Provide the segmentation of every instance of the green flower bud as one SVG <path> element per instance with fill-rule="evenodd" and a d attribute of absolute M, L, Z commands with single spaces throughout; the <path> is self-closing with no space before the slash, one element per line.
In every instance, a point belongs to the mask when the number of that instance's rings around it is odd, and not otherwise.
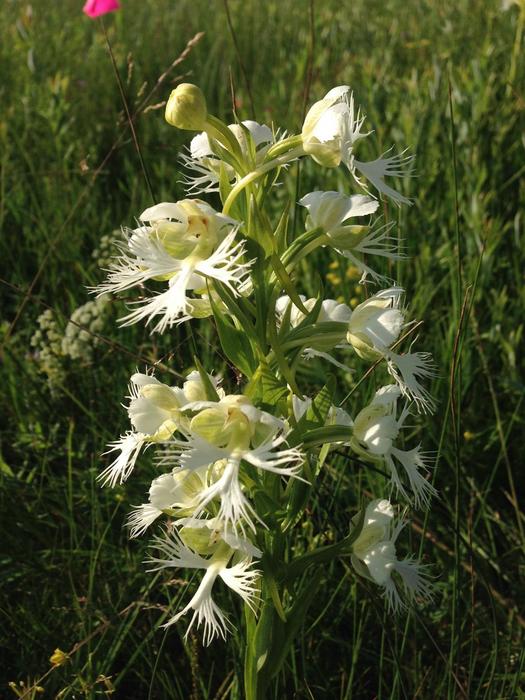
<path fill-rule="evenodd" d="M 165 115 L 166 121 L 171 125 L 184 130 L 189 130 L 202 131 L 205 127 L 207 116 L 207 109 L 206 100 L 200 88 L 190 83 L 182 83 L 172 91 L 166 106 Z"/>

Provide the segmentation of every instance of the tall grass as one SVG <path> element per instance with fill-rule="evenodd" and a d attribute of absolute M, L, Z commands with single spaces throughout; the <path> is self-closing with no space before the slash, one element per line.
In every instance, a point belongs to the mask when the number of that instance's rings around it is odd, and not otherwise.
<path fill-rule="evenodd" d="M 206 33 L 135 118 L 136 136 L 157 201 L 183 197 L 177 156 L 184 136 L 165 125 L 159 105 L 180 77 L 200 84 L 213 112 L 232 121 L 231 85 L 237 114 L 297 130 L 306 100 L 319 99 L 331 86 L 350 83 L 375 129 L 374 149 L 411 147 L 417 158 L 417 179 L 403 183 L 416 205 L 400 211 L 385 205 L 385 217 L 397 220 L 410 262 L 390 272 L 406 289 L 415 317 L 424 319 L 420 344 L 432 350 L 441 371 L 433 389 L 440 402 L 437 416 L 415 425 L 412 432 L 439 455 L 434 477 L 440 496 L 423 522 L 416 513 L 411 537 L 436 576 L 435 603 L 394 620 L 343 560 L 327 569 L 323 594 L 313 605 L 292 658 L 272 692 L 274 698 L 525 698 L 523 635 L 524 516 L 519 501 L 523 447 L 523 246 L 525 87 L 523 50 L 514 50 L 519 7 L 504 11 L 488 0 L 435 3 L 400 0 L 228 2 L 229 24 L 224 3 L 199 0 L 122 1 L 123 9 L 104 22 L 131 114 L 197 31 Z M 125 413 L 116 408 L 133 368 L 159 360 L 176 373 L 189 365 L 195 341 L 206 369 L 230 371 L 217 351 L 215 329 L 207 322 L 157 338 L 141 327 L 120 329 L 109 323 L 93 364 L 70 362 L 60 385 L 51 392 L 29 344 L 39 314 L 49 305 L 63 327 L 74 308 L 87 301 L 86 287 L 102 279 L 91 255 L 102 235 L 133 219 L 152 202 L 100 27 L 82 16 L 79 2 L 7 1 L 0 8 L 0 192 L 2 323 L 0 494 L 1 502 L 0 695 L 15 697 L 7 682 L 31 684 L 43 676 L 44 697 L 94 697 L 108 692 L 123 698 L 242 698 L 241 641 L 237 637 L 203 650 L 193 636 L 184 644 L 179 628 L 162 631 L 157 627 L 184 592 L 183 578 L 168 581 L 144 573 L 144 543 L 128 542 L 123 524 L 130 505 L 142 502 L 149 479 L 107 492 L 95 482 L 105 444 L 124 426 Z M 382 477 L 336 453 L 328 462 L 308 519 L 300 523 L 296 551 L 345 532 L 360 490 L 373 492 Z M 313 174 L 306 164 L 283 179 L 283 193 L 307 192 Z M 347 299 L 361 294 L 354 281 L 325 280 L 327 293 Z M 51 671 L 48 660 L 56 646 L 71 653 L 68 663 Z M 329 370 L 317 363 L 301 379 L 313 385 Z M 345 174 L 327 171 L 324 190 L 344 185 Z M 340 377 L 340 400 L 352 389 L 352 378 Z M 307 293 L 317 282 L 305 273 L 302 286 Z M 137 356 L 124 355 L 117 343 Z"/>

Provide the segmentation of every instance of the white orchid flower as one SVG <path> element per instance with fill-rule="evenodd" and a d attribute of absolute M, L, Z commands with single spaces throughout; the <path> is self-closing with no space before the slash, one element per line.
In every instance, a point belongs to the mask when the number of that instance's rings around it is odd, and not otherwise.
<path fill-rule="evenodd" d="M 322 192 L 317 190 L 306 195 L 298 202 L 308 210 L 306 226 L 310 229 L 319 228 L 326 233 L 326 243 L 350 260 L 364 275 L 369 274 L 378 281 L 385 278 L 376 272 L 364 262 L 364 255 L 378 255 L 393 260 L 402 259 L 398 251 L 398 242 L 396 238 L 389 235 L 393 225 L 385 225 L 373 230 L 369 226 L 350 224 L 348 219 L 370 215 L 377 210 L 380 202 L 365 195 L 347 195 L 333 191 Z"/>
<path fill-rule="evenodd" d="M 194 471 L 190 471 L 178 468 L 174 468 L 171 472 L 158 476 L 152 481 L 149 491 L 149 502 L 134 509 L 128 517 L 127 523 L 130 528 L 130 537 L 132 538 L 142 535 L 155 520 L 163 514 L 178 516 L 188 515 L 192 513 L 196 503 L 198 495 L 204 484 L 204 474 Z"/>
<path fill-rule="evenodd" d="M 423 412 L 433 412 L 436 404 L 428 391 L 419 383 L 418 378 L 428 378 L 435 375 L 435 367 L 430 353 L 422 352 L 399 354 L 390 349 L 400 336 L 402 329 L 412 324 L 405 322 L 405 312 L 400 305 L 404 290 L 398 287 L 392 287 L 381 291 L 360 304 L 353 310 L 348 326 L 347 339 L 359 356 L 368 361 L 375 361 L 381 357 L 386 359 L 389 372 L 398 384 L 403 394 L 414 401 L 418 409 Z"/>
<path fill-rule="evenodd" d="M 315 103 L 310 109 L 306 115 L 302 130 L 303 145 L 305 152 L 312 156 L 318 163 L 327 167 L 337 167 L 346 155 L 351 153 L 352 146 L 360 139 L 368 136 L 370 132 L 362 133 L 361 130 L 365 117 L 361 115 L 360 108 L 356 111 L 353 94 L 348 86 L 339 86 L 330 90 L 323 99 Z"/>
<path fill-rule="evenodd" d="M 303 351 L 303 358 L 320 357 L 351 373 L 352 369 L 341 363 L 333 357 L 331 350 L 345 348 L 349 343 L 358 355 L 367 361 L 375 361 L 381 358 L 386 360 L 388 370 L 399 386 L 403 395 L 414 401 L 419 411 L 432 412 L 436 405 L 429 392 L 419 383 L 418 379 L 435 376 L 435 368 L 430 353 L 422 352 L 399 354 L 390 349 L 400 336 L 402 329 L 412 324 L 405 322 L 405 311 L 399 307 L 404 289 L 392 287 L 378 293 L 357 306 L 353 311 L 345 304 L 329 299 L 323 301 L 315 323 L 334 322 L 347 324 L 346 335 L 319 334 L 319 339 Z M 305 319 L 305 314 L 293 304 L 287 295 L 278 299 L 276 305 L 276 313 L 279 325 L 286 315 L 292 328 L 298 325 Z M 306 299 L 301 296 L 302 305 L 310 311 L 315 307 L 316 299 Z"/>
<path fill-rule="evenodd" d="M 419 597 L 427 601 L 431 599 L 431 587 L 423 567 L 410 558 L 399 560 L 396 553 L 396 541 L 406 522 L 400 521 L 395 525 L 393 508 L 388 500 L 377 499 L 368 504 L 366 508 L 364 522 L 360 533 L 352 546 L 352 563 L 358 574 L 371 580 L 383 588 L 389 607 L 395 611 L 407 606 L 401 596 L 394 575 L 399 575 L 406 596 L 410 602 Z"/>
<path fill-rule="evenodd" d="M 427 471 L 432 467 L 431 456 L 422 452 L 420 445 L 410 450 L 402 450 L 395 446 L 395 442 L 409 413 L 408 406 L 404 407 L 399 418 L 396 418 L 397 410 L 397 402 L 401 395 L 400 389 L 395 385 L 389 385 L 379 389 L 371 403 L 358 413 L 354 421 L 350 445 L 356 453 L 368 460 L 385 465 L 390 472 L 392 485 L 410 501 L 410 495 L 400 479 L 397 464 L 401 465 L 407 476 L 413 496 L 415 506 L 428 508 L 432 497 L 438 493 L 419 470 Z"/>
<path fill-rule="evenodd" d="M 193 138 L 189 147 L 189 154 L 182 153 L 180 157 L 183 165 L 196 174 L 186 176 L 183 181 L 187 188 L 188 194 L 196 195 L 206 193 L 217 192 L 219 188 L 219 179 L 222 166 L 228 178 L 231 183 L 235 178 L 235 171 L 230 165 L 224 162 L 214 153 L 207 132 L 202 132 Z M 232 124 L 227 126 L 239 143 L 243 155 L 255 168 L 261 164 L 269 148 L 275 141 L 274 135 L 269 126 L 250 120 L 246 120 L 238 124 Z M 250 150 L 253 143 L 254 153 Z"/>
<path fill-rule="evenodd" d="M 390 176 L 402 177 L 410 174 L 413 159 L 404 153 L 388 157 L 386 152 L 378 159 L 368 162 L 362 162 L 356 159 L 354 153 L 354 145 L 372 132 L 362 132 L 365 117 L 355 105 L 353 94 L 350 87 L 342 85 L 332 89 L 323 98 L 312 106 L 306 116 L 302 130 L 302 138 L 304 151 L 320 164 L 326 167 L 336 167 L 343 162 L 359 185 L 364 186 L 357 173 L 361 173 L 380 192 L 391 198 L 395 203 L 410 203 L 410 200 L 399 193 L 385 183 L 385 177 Z"/>
<path fill-rule="evenodd" d="M 98 477 L 104 485 L 114 486 L 118 483 L 122 484 L 130 476 L 142 447 L 170 440 L 176 430 L 189 426 L 189 422 L 182 409 L 191 402 L 204 399 L 206 395 L 199 372 L 192 372 L 188 376 L 182 388 L 166 386 L 151 375 L 136 373 L 130 378 L 128 414 L 133 429 L 122 435 L 120 439 L 110 444 L 111 449 L 107 453 L 119 452 L 118 456 Z M 218 381 L 210 376 L 210 380 L 215 387 Z M 220 388 L 216 388 L 219 396 L 224 394 Z"/>
<path fill-rule="evenodd" d="M 205 201 L 188 199 L 173 203 L 162 203 L 145 210 L 138 218 L 146 224 L 130 232 L 127 242 L 120 247 L 121 254 L 109 268 L 107 281 L 96 288 L 99 294 L 110 292 L 117 293 L 139 286 L 150 280 L 168 282 L 168 289 L 133 304 L 139 307 L 120 320 L 125 326 L 145 319 L 147 323 L 160 316 L 153 330 L 160 332 L 173 325 L 192 318 L 193 312 L 199 317 L 199 298 L 191 297 L 187 293 L 207 294 L 206 279 L 214 279 L 226 285 L 234 295 L 239 294 L 239 288 L 245 283 L 251 263 L 243 263 L 244 242 L 235 242 L 237 222 L 216 212 Z"/>
<path fill-rule="evenodd" d="M 284 447 L 289 430 L 284 422 L 255 407 L 246 396 L 238 395 L 228 395 L 217 402 L 196 402 L 185 407 L 185 411 L 194 413 L 189 425 L 188 439 L 184 441 L 173 441 L 165 456 L 163 464 L 169 464 L 174 460 L 186 470 L 200 470 L 207 467 L 207 483 L 198 496 L 194 516 L 199 518 L 214 501 L 221 501 L 217 516 L 226 528 L 230 527 L 236 532 L 238 528 L 244 533 L 245 526 L 255 531 L 254 520 L 260 519 L 244 492 L 243 483 L 250 479 L 249 470 L 243 464 L 284 476 L 297 478 L 303 459 L 300 449 Z"/>
<path fill-rule="evenodd" d="M 239 595 L 250 608 L 255 611 L 259 596 L 258 580 L 260 572 L 252 568 L 252 558 L 244 554 L 243 549 L 247 549 L 247 544 L 238 548 L 233 548 L 213 530 L 214 525 L 208 521 L 202 521 L 202 526 L 209 528 L 211 537 L 204 547 L 189 547 L 183 539 L 184 527 L 180 533 L 175 530 L 164 538 L 158 537 L 154 538 L 154 546 L 162 556 L 148 558 L 147 563 L 155 565 L 149 571 L 173 567 L 182 568 L 201 569 L 205 572 L 196 592 L 186 606 L 172 617 L 164 626 L 169 626 L 175 623 L 188 612 L 194 611 L 186 632 L 185 639 L 196 622 L 198 627 L 203 626 L 203 643 L 208 646 L 215 637 L 226 638 L 227 633 L 232 627 L 231 623 L 212 598 L 212 589 L 218 577 L 232 590 Z M 191 533 L 185 538 L 193 543 L 201 542 L 203 538 L 193 537 Z M 211 553 L 209 559 L 201 555 Z"/>

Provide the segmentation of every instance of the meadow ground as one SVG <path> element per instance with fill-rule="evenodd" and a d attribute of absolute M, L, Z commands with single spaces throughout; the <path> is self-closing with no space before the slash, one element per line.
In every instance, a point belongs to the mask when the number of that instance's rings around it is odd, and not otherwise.
<path fill-rule="evenodd" d="M 141 503 L 150 480 L 102 491 L 96 481 L 105 445 L 125 427 L 126 413 L 118 407 L 133 369 L 158 361 L 175 372 L 191 365 L 192 339 L 184 327 L 158 338 L 141 326 L 117 329 L 115 304 L 104 310 L 95 329 L 104 340 L 82 335 L 69 357 L 55 356 L 48 330 L 31 346 L 39 315 L 48 308 L 59 337 L 73 311 L 90 299 L 85 288 L 100 281 L 101 238 L 128 224 L 152 201 L 173 201 L 184 196 L 178 154 L 188 135 L 167 126 L 160 105 L 181 78 L 200 84 L 213 112 L 231 122 L 233 88 L 238 115 L 298 131 L 305 107 L 335 85 L 350 84 L 375 130 L 370 149 L 409 148 L 416 154 L 417 176 L 401 184 L 416 204 L 400 210 L 385 205 L 385 216 L 396 219 L 410 259 L 389 272 L 405 288 L 413 317 L 425 319 L 419 333 L 421 346 L 432 351 L 440 370 L 432 388 L 440 403 L 435 417 L 416 421 L 410 436 L 438 454 L 434 482 L 440 494 L 426 517 L 415 511 L 410 538 L 435 576 L 435 602 L 394 619 L 373 588 L 358 581 L 345 560 L 328 566 L 322 592 L 309 612 L 293 654 L 272 690 L 274 698 L 473 698 L 487 700 L 525 697 L 524 638 L 525 519 L 519 501 L 523 478 L 523 384 L 525 144 L 525 53 L 522 40 L 525 6 L 503 10 L 497 0 L 394 0 L 229 2 L 230 24 L 223 2 L 199 0 L 122 0 L 122 10 L 104 21 L 135 125 L 144 163 L 139 162 L 101 26 L 81 15 L 81 1 L 4 0 L 0 8 L 0 281 L 2 300 L 0 503 L 0 696 L 16 697 L 11 680 L 23 697 L 89 698 L 105 694 L 128 699 L 242 698 L 241 640 L 237 635 L 204 650 L 195 636 L 183 643 L 184 626 L 163 630 L 158 627 L 185 587 L 183 580 L 144 572 L 145 540 L 129 542 L 123 525 L 131 504 Z M 344 533 L 361 497 L 384 480 L 343 453 L 328 459 L 319 491 L 296 535 L 295 552 Z M 229 373 L 211 323 L 193 325 L 201 359 L 207 368 Z M 363 292 L 336 262 L 325 282 L 330 296 L 359 300 Z M 292 168 L 283 181 L 282 197 L 308 191 L 314 172 L 308 163 Z M 319 362 L 302 379 L 305 386 L 318 386 L 329 370 Z M 327 169 L 324 190 L 345 186 L 346 173 Z M 56 646 L 71 654 L 66 664 L 52 669 L 49 659 Z M 181 63 L 171 65 L 196 33 L 205 32 Z M 352 376 L 340 374 L 339 399 L 352 389 Z M 361 407 L 375 390 L 372 382 L 355 407 Z M 307 293 L 313 284 L 306 271 L 300 284 Z M 323 265 L 337 259 L 322 251 Z"/>

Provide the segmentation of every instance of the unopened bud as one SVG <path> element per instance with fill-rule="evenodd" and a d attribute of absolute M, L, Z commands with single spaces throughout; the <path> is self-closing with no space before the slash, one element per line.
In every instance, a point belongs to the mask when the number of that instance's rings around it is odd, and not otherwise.
<path fill-rule="evenodd" d="M 69 657 L 67 653 L 63 652 L 60 648 L 56 648 L 49 660 L 53 666 L 60 666 L 66 663 Z"/>
<path fill-rule="evenodd" d="M 207 106 L 205 97 L 200 88 L 195 85 L 187 83 L 182 83 L 175 88 L 171 93 L 166 106 L 165 115 L 166 121 L 171 125 L 184 130 L 191 130 L 200 131 L 204 130 L 207 117 Z"/>

